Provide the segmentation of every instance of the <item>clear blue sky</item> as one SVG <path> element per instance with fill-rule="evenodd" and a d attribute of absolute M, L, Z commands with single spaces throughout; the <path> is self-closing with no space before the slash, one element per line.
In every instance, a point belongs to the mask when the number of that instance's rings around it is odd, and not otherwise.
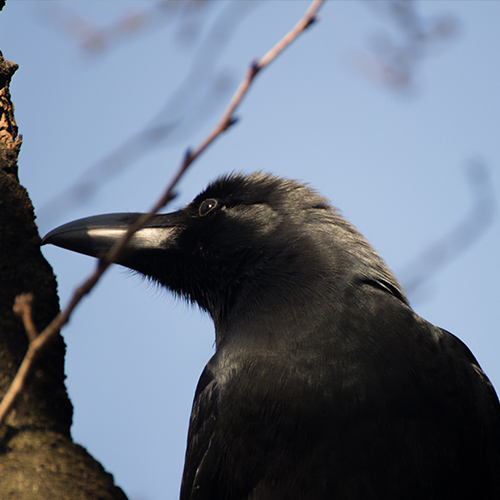
<path fill-rule="evenodd" d="M 375 79 L 374 41 L 388 37 L 402 45 L 409 39 L 387 13 L 388 2 L 328 2 L 321 12 L 321 19 L 260 76 L 237 114 L 241 120 L 197 161 L 182 182 L 172 208 L 184 205 L 218 175 L 234 170 L 248 172 L 260 169 L 309 182 L 331 201 L 368 238 L 403 282 L 410 277 L 413 260 L 467 217 L 472 207 L 471 185 L 465 169 L 471 161 L 482 161 L 490 171 L 489 188 L 500 193 L 500 63 L 500 1 L 426 1 L 415 4 L 422 28 L 446 18 L 454 33 L 446 39 L 416 46 L 411 88 L 395 90 Z M 301 17 L 308 1 L 207 2 L 205 10 L 191 17 L 172 11 L 155 14 L 149 26 L 139 34 L 123 36 L 95 55 L 83 50 L 76 34 L 85 24 L 67 22 L 74 15 L 105 29 L 132 12 L 152 9 L 157 2 L 74 2 L 9 0 L 0 17 L 0 48 L 5 58 L 21 65 L 10 86 L 24 143 L 20 158 L 20 178 L 33 200 L 41 234 L 69 220 L 99 213 L 148 210 L 172 175 L 188 146 L 197 144 L 217 120 L 252 58 L 262 55 Z M 81 305 L 63 332 L 68 348 L 66 364 L 68 390 L 75 408 L 73 436 L 102 463 L 132 500 L 172 499 L 178 496 L 190 410 L 197 379 L 213 351 L 213 327 L 209 318 L 116 266 Z M 443 267 L 410 298 L 419 315 L 457 335 L 470 347 L 496 387 L 500 388 L 499 282 L 500 224 L 496 211 L 492 222 L 470 246 Z M 155 116 L 159 123 L 177 123 L 172 136 L 105 182 L 91 167 L 142 131 Z M 95 264 L 92 259 L 56 248 L 42 249 L 57 275 L 62 305 Z M 46 208 L 51 200 L 83 178 L 96 191 L 85 203 L 77 203 L 75 194 L 50 213 Z M 226 36 L 222 27 L 233 26 L 231 38 L 211 46 L 212 35 Z M 231 20 L 218 26 L 222 15 Z"/>

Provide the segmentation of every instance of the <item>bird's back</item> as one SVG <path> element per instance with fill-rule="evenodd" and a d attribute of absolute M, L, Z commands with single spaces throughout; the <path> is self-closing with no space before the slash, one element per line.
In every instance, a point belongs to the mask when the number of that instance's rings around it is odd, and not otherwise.
<path fill-rule="evenodd" d="M 343 500 L 392 499 L 500 499 L 499 408 L 495 393 L 468 348 L 452 335 L 431 325 L 420 318 L 403 302 L 385 291 L 365 285 L 366 289 L 346 297 L 348 313 L 317 326 L 322 332 L 314 331 L 293 348 L 293 341 L 285 348 L 273 350 L 254 348 L 219 350 L 207 367 L 195 398 L 181 499 L 274 500 L 336 499 Z M 193 451 L 199 454 L 202 442 L 203 456 L 193 461 Z"/>

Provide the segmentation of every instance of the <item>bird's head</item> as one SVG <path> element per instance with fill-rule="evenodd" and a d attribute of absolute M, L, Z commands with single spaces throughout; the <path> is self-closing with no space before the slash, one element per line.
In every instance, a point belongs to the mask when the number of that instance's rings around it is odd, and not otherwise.
<path fill-rule="evenodd" d="M 117 263 L 137 271 L 194 302 L 209 312 L 217 325 L 228 322 L 231 315 L 246 316 L 256 311 L 277 313 L 283 305 L 310 308 L 310 304 L 334 299 L 354 279 L 373 278 L 385 282 L 399 293 L 403 293 L 392 274 L 365 239 L 334 210 L 327 200 L 308 187 L 298 182 L 261 173 L 254 173 L 247 176 L 236 174 L 221 177 L 212 183 L 189 204 L 176 212 L 155 215 L 147 225 L 135 233 Z M 58 227 L 45 236 L 42 244 L 51 244 L 99 258 L 124 234 L 128 226 L 141 214 L 121 213 L 84 218 Z"/>

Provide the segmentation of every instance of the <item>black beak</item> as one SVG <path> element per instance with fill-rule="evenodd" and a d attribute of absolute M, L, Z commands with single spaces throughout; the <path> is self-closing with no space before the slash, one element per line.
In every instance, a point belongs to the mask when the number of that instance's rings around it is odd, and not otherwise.
<path fill-rule="evenodd" d="M 42 244 L 51 244 L 83 254 L 98 258 L 104 255 L 126 232 L 129 226 L 143 214 L 137 213 L 118 213 L 112 214 L 100 215 L 81 219 L 65 224 L 49 232 L 42 240 Z M 172 219 L 172 214 L 155 215 L 146 226 L 138 230 L 124 248 L 122 255 L 116 263 L 131 267 L 131 258 L 142 251 L 166 249 L 169 245 L 176 225 Z"/>

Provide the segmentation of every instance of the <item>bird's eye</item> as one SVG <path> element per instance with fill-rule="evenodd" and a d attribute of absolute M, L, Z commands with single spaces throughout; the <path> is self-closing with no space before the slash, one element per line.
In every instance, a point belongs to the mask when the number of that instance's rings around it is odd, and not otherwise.
<path fill-rule="evenodd" d="M 208 214 L 210 212 L 218 205 L 218 201 L 214 199 L 208 199 L 204 201 L 200 204 L 199 211 L 200 216 L 204 216 Z"/>

